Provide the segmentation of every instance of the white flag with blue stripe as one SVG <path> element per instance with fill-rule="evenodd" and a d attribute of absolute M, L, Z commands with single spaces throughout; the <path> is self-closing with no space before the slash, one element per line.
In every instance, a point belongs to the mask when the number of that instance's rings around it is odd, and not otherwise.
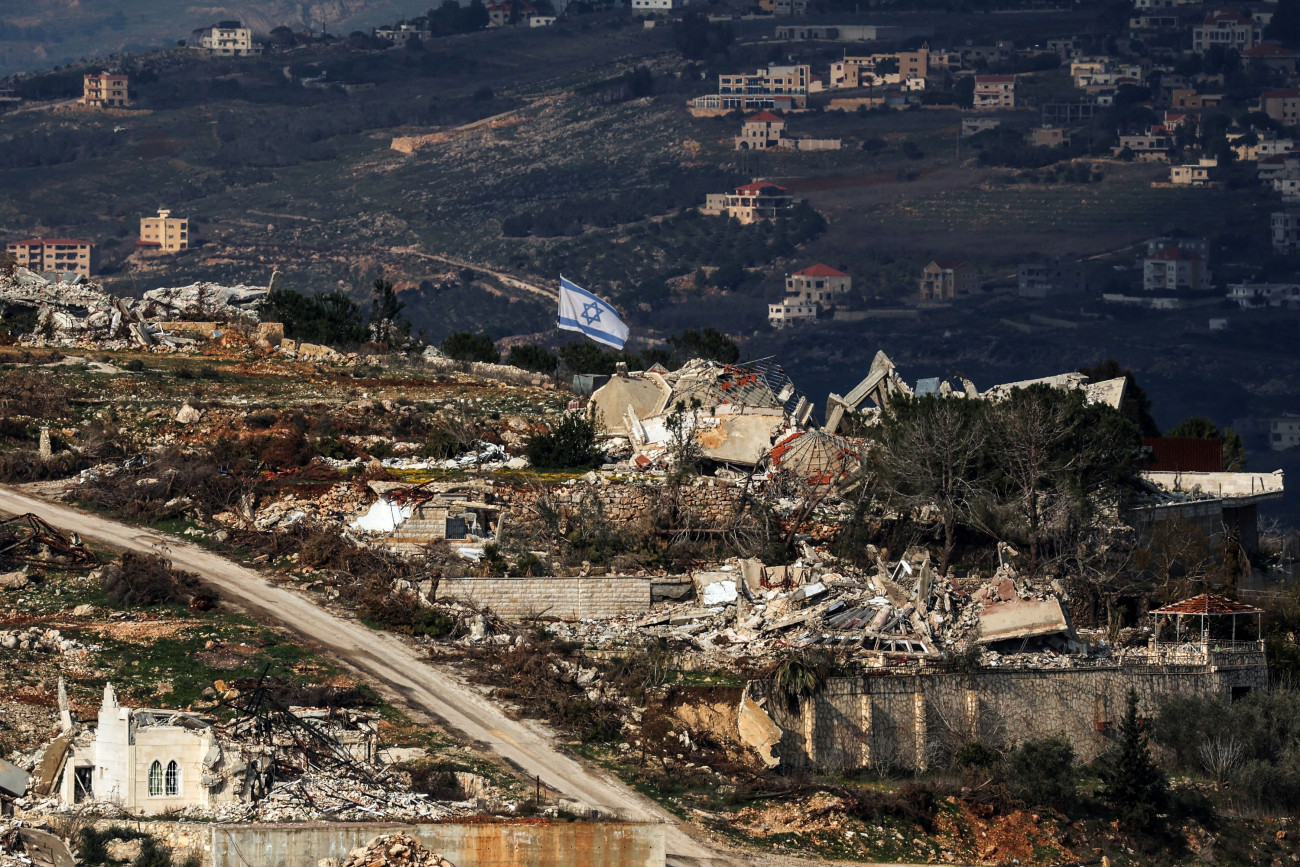
<path fill-rule="evenodd" d="M 560 283 L 557 328 L 580 332 L 597 342 L 619 349 L 624 347 L 629 331 L 627 326 L 608 303 L 562 277 Z"/>

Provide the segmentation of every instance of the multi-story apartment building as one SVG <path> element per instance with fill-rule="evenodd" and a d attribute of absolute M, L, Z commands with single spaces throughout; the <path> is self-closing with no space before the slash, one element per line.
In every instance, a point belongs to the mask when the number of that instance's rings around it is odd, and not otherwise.
<path fill-rule="evenodd" d="M 707 195 L 705 204 L 699 212 L 706 215 L 725 215 L 735 218 L 744 225 L 763 220 L 772 220 L 784 214 L 800 201 L 794 198 L 787 189 L 778 185 L 760 181 L 738 186 L 733 193 Z"/>
<path fill-rule="evenodd" d="M 1197 291 L 1211 288 L 1211 278 L 1207 256 L 1192 245 L 1183 246 L 1178 243 L 1171 244 L 1149 252 L 1143 260 L 1143 289 L 1148 292 L 1168 292 Z"/>
<path fill-rule="evenodd" d="M 130 105 L 128 81 L 128 76 L 124 74 L 102 72 L 98 74 L 87 74 L 83 76 L 83 91 L 82 104 L 91 107 L 125 107 Z"/>
<path fill-rule="evenodd" d="M 743 122 L 741 135 L 735 138 L 735 146 L 736 150 L 767 149 L 779 147 L 784 134 L 786 123 L 780 116 L 766 110 L 747 117 Z"/>
<path fill-rule="evenodd" d="M 977 110 L 1011 108 L 1015 107 L 1015 75 L 976 75 L 973 107 Z"/>
<path fill-rule="evenodd" d="M 17 265 L 39 272 L 71 272 L 87 277 L 92 276 L 98 265 L 97 248 L 92 242 L 80 239 L 60 238 L 25 239 L 7 244 L 7 252 L 15 258 Z"/>
<path fill-rule="evenodd" d="M 1021 297 L 1034 298 L 1045 298 L 1082 293 L 1086 287 L 1085 269 L 1081 263 L 1057 258 L 1020 264 L 1017 271 L 1018 283 L 1018 293 Z"/>
<path fill-rule="evenodd" d="M 805 108 L 807 104 L 807 96 L 811 81 L 810 66 L 806 64 L 785 66 L 775 65 L 752 74 L 719 75 L 719 94 L 699 97 L 691 101 L 696 108 L 752 110 Z"/>
<path fill-rule="evenodd" d="M 1203 24 L 1192 29 L 1193 52 L 1202 53 L 1217 45 L 1227 49 L 1233 49 L 1240 53 L 1259 44 L 1263 29 L 1250 17 L 1227 7 L 1221 7 L 1209 13 L 1205 18 Z"/>
<path fill-rule="evenodd" d="M 156 217 L 142 217 L 140 225 L 140 236 L 137 246 L 158 249 L 164 252 L 178 252 L 189 248 L 188 218 L 172 217 L 170 210 L 160 208 Z"/>
<path fill-rule="evenodd" d="M 950 300 L 962 296 L 970 295 L 978 286 L 978 280 L 972 269 L 965 262 L 954 260 L 934 260 L 924 268 L 920 282 L 920 297 L 921 301 Z"/>
<path fill-rule="evenodd" d="M 851 279 L 848 274 L 820 263 L 790 274 L 786 279 L 786 297 L 779 304 L 769 304 L 769 322 L 773 328 L 779 329 L 804 321 L 816 319 L 820 312 L 827 307 L 833 306 L 844 298 L 851 288 Z"/>
<path fill-rule="evenodd" d="M 1281 417 L 1270 419 L 1270 431 L 1269 440 L 1270 448 L 1275 451 L 1283 451 L 1300 445 L 1300 416 L 1286 415 Z"/>
<path fill-rule="evenodd" d="M 1274 251 L 1281 254 L 1288 254 L 1300 251 L 1300 210 L 1290 209 L 1282 211 L 1276 211 L 1271 214 L 1271 222 L 1272 244 Z"/>
<path fill-rule="evenodd" d="M 254 41 L 251 28 L 244 27 L 240 21 L 222 21 L 210 27 L 198 29 L 192 32 L 193 47 L 216 56 L 247 56 L 261 54 L 262 46 Z"/>
<path fill-rule="evenodd" d="M 1300 122 L 1300 89 L 1293 88 L 1272 90 L 1263 92 L 1259 99 L 1259 110 L 1272 119 L 1288 126 L 1293 126 Z"/>

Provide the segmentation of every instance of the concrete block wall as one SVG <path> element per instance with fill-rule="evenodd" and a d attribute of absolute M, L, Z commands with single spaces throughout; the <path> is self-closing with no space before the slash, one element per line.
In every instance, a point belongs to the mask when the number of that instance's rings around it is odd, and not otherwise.
<path fill-rule="evenodd" d="M 644 614 L 650 609 L 652 578 L 627 576 L 592 577 L 535 577 L 441 578 L 436 593 L 440 599 L 457 599 L 489 607 L 498 615 L 510 619 L 518 619 L 543 616 L 566 620 L 603 619 Z"/>
<path fill-rule="evenodd" d="M 770 694 L 770 683 L 756 681 L 749 686 L 751 698 L 767 698 L 765 709 L 784 734 L 774 751 L 789 766 L 847 770 L 878 765 L 922 769 L 944 758 L 946 753 L 973 739 L 991 746 L 1011 745 L 1030 739 L 1058 736 L 1069 741 L 1082 761 L 1090 761 L 1110 747 L 1125 709 L 1130 687 L 1138 693 L 1139 713 L 1153 716 L 1164 696 L 1194 694 L 1230 697 L 1234 689 L 1267 687 L 1267 668 L 1263 664 L 1235 668 L 1138 665 L 1107 668 L 1046 670 L 986 670 L 971 674 L 935 674 L 869 676 L 831 679 L 821 692 L 791 708 L 783 696 Z"/>

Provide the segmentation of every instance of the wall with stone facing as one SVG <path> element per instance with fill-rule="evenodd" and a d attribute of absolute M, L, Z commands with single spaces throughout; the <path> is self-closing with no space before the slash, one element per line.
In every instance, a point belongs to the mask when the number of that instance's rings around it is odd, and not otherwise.
<path fill-rule="evenodd" d="M 655 823 L 587 822 L 522 823 L 516 822 L 455 822 L 408 825 L 393 823 L 310 823 L 247 825 L 132 821 L 130 825 L 156 837 L 183 857 L 195 852 L 201 856 L 203 867 L 316 867 L 321 858 L 345 859 L 352 849 L 364 846 L 378 836 L 399 832 L 410 834 L 457 865 L 496 865 L 500 867 L 586 867 L 590 865 L 617 864 L 632 867 L 663 867 L 665 860 L 663 825 Z M 121 823 L 108 821 L 95 824 L 102 828 Z"/>
<path fill-rule="evenodd" d="M 566 620 L 603 619 L 644 614 L 650 609 L 652 577 L 617 576 L 613 577 L 535 577 L 441 578 L 436 592 L 439 599 L 457 599 L 490 608 L 498 615 L 512 620 L 542 616 Z"/>
<path fill-rule="evenodd" d="M 598 503 L 604 518 L 616 524 L 638 523 L 673 507 L 674 492 L 662 484 L 610 482 L 606 480 L 599 484 L 582 483 L 553 485 L 547 487 L 497 486 L 492 491 L 506 507 L 510 521 L 536 521 L 538 499 L 546 497 L 554 509 L 568 520 L 584 513 L 584 503 Z M 677 526 L 720 528 L 730 523 L 739 508 L 744 492 L 743 485 L 708 477 L 677 491 Z"/>
<path fill-rule="evenodd" d="M 1140 714 L 1154 715 L 1162 696 L 1182 694 L 1231 696 L 1235 688 L 1264 688 L 1268 681 L 1261 653 L 1258 664 L 1239 667 L 1138 665 L 1104 668 L 1045 670 L 984 670 L 970 674 L 945 673 L 867 676 L 830 679 L 822 691 L 791 708 L 783 696 L 769 694 L 769 682 L 750 683 L 750 697 L 766 697 L 765 709 L 784 734 L 774 751 L 787 766 L 849 770 L 868 766 L 927 767 L 941 760 L 962 744 L 974 740 L 993 746 L 1052 736 L 1066 738 L 1082 761 L 1091 761 L 1112 743 L 1125 710 L 1129 687 L 1137 691 Z"/>

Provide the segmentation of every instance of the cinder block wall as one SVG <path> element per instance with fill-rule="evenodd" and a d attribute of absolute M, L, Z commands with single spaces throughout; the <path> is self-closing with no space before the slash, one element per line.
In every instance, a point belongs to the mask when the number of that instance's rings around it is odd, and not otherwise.
<path fill-rule="evenodd" d="M 489 607 L 498 615 L 511 620 L 543 616 L 567 620 L 600 619 L 639 615 L 648 611 L 651 604 L 651 577 L 616 576 L 612 577 L 535 577 L 441 578 L 436 591 L 439 599 L 457 599 Z"/>
<path fill-rule="evenodd" d="M 765 709 L 784 734 L 775 751 L 788 766 L 847 770 L 878 765 L 924 769 L 964 743 L 977 740 L 989 746 L 1011 745 L 1030 739 L 1058 736 L 1069 741 L 1082 761 L 1090 761 L 1110 747 L 1125 709 L 1130 686 L 1137 691 L 1140 715 L 1154 715 L 1163 696 L 1194 694 L 1230 696 L 1234 687 L 1265 688 L 1268 670 L 1262 665 L 1230 669 L 1214 667 L 1171 667 L 1136 665 L 1110 668 L 1049 670 L 988 670 L 970 674 L 889 675 L 831 679 L 820 693 L 791 707 L 783 696 L 771 694 L 770 682 L 752 682 L 748 687 L 751 698 L 766 697 Z"/>

